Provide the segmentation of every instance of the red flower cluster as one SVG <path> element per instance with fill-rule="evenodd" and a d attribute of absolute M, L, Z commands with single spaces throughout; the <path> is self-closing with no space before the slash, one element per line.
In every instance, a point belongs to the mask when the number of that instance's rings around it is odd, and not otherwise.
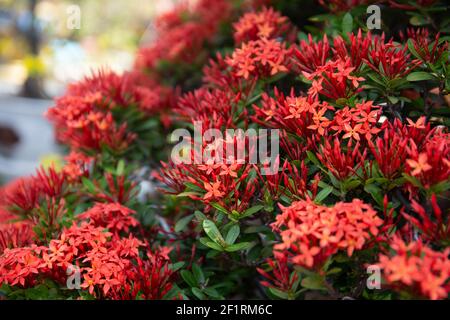
<path fill-rule="evenodd" d="M 261 40 L 250 41 L 241 45 L 241 47 L 236 49 L 231 56 L 226 59 L 226 62 L 232 69 L 233 74 L 244 79 L 255 78 L 265 78 L 276 75 L 283 72 L 288 72 L 288 62 L 287 57 L 288 51 L 285 46 L 285 44 L 272 39 L 259 39 Z"/>
<path fill-rule="evenodd" d="M 44 271 L 47 271 L 46 265 L 42 258 L 42 253 L 45 249 L 45 247 L 33 245 L 29 247 L 25 247 L 10 249 L 5 249 L 2 255 L 0 255 L 0 283 L 2 283 L 13 285 L 18 285 L 30 287 L 34 286 L 38 281 L 36 276 Z"/>
<path fill-rule="evenodd" d="M 172 163 L 167 164 L 163 163 L 160 172 L 154 172 L 154 177 L 172 189 L 165 191 L 177 194 L 185 191 L 188 184 L 192 187 L 192 191 L 188 191 L 188 196 L 194 200 L 200 200 L 206 205 L 216 202 L 230 212 L 234 210 L 242 214 L 249 206 L 256 187 L 255 183 L 256 179 L 249 176 L 252 166 L 247 164 L 239 164 L 235 162 L 228 163 L 225 161 L 221 163 L 191 164 L 180 164 L 176 165 Z"/>
<path fill-rule="evenodd" d="M 387 178 L 391 179 L 397 177 L 404 172 L 406 159 L 408 158 L 408 147 L 411 143 L 421 147 L 426 144 L 431 137 L 435 134 L 436 129 L 431 130 L 429 123 L 425 125 L 425 117 L 421 117 L 415 123 L 411 119 L 407 119 L 408 124 L 404 124 L 397 119 L 393 123 L 387 122 L 382 132 L 382 136 L 376 138 L 375 141 L 369 140 L 368 143 L 370 150 L 375 159 L 381 173 Z"/>
<path fill-rule="evenodd" d="M 0 256 L 6 248 L 10 248 L 9 249 L 22 247 L 32 244 L 32 240 L 35 236 L 32 230 L 32 226 L 30 222 L 26 221 L 15 221 L 16 217 L 14 214 L 9 211 L 7 204 L 6 193 L 5 191 L 6 187 L 0 188 Z"/>
<path fill-rule="evenodd" d="M 373 236 L 378 235 L 378 228 L 383 222 L 372 208 L 358 199 L 354 199 L 351 203 L 338 202 L 332 207 L 319 206 L 310 200 L 294 202 L 290 207 L 281 207 L 282 213 L 276 217 L 276 221 L 273 225 L 274 230 L 280 234 L 282 241 L 273 248 L 278 251 L 289 250 L 292 254 L 292 262 L 312 269 L 319 269 L 328 258 L 341 250 L 345 250 L 348 256 L 352 256 L 354 250 L 361 250 Z"/>
<path fill-rule="evenodd" d="M 433 135 L 427 137 L 427 138 L 420 148 L 417 146 L 414 141 L 411 141 L 411 146 L 408 150 L 408 155 L 406 171 L 409 174 L 417 178 L 424 187 L 430 187 L 438 183 L 448 181 L 450 174 L 450 134 L 447 134 L 438 132 Z"/>
<path fill-rule="evenodd" d="M 379 265 L 383 270 L 383 274 L 385 279 L 389 285 L 411 293 L 413 295 L 426 297 L 434 300 L 437 299 L 447 298 L 450 291 L 450 287 L 449 283 L 450 277 L 450 261 L 449 257 L 450 251 L 448 248 L 442 252 L 437 252 L 426 246 L 420 241 L 406 243 L 400 238 L 396 237 L 390 242 L 389 246 L 392 250 L 392 254 L 380 255 Z"/>
<path fill-rule="evenodd" d="M 4 199 L 3 204 L 6 210 L 10 212 L 15 218 L 19 218 L 29 223 L 34 227 L 35 231 L 39 231 L 39 236 L 45 239 L 53 234 L 46 234 L 47 231 L 51 232 L 56 232 L 62 228 L 62 221 L 65 211 L 65 201 L 64 196 L 68 195 L 68 183 L 65 176 L 62 172 L 58 172 L 52 167 L 46 169 L 42 168 L 38 170 L 36 175 L 28 178 L 22 178 L 12 182 L 4 190 Z"/>
<path fill-rule="evenodd" d="M 185 63 L 190 63 L 194 62 L 204 55 L 200 54 L 204 51 L 204 43 L 211 43 L 221 23 L 227 19 L 231 13 L 231 7 L 229 2 L 225 0 L 202 0 L 190 7 L 182 4 L 173 11 L 160 17 L 156 23 L 158 34 L 156 41 L 149 46 L 141 48 L 137 54 L 135 67 L 142 70 L 145 69 L 154 73 L 158 69 L 160 62 Z"/>
<path fill-rule="evenodd" d="M 75 183 L 80 181 L 83 176 L 86 177 L 89 173 L 89 167 L 93 162 L 95 158 L 87 156 L 80 152 L 72 151 L 64 158 L 66 162 L 62 170 L 67 180 L 71 183 Z"/>
<path fill-rule="evenodd" d="M 138 297 L 148 299 L 162 299 L 171 288 L 170 278 L 172 273 L 168 267 L 167 250 L 152 252 L 147 245 L 130 234 L 128 238 L 122 238 L 117 234 L 121 231 L 127 231 L 129 227 L 138 224 L 130 215 L 132 211 L 117 204 L 99 204 L 90 210 L 79 216 L 79 220 L 88 218 L 89 222 L 81 221 L 79 225 L 75 224 L 62 232 L 58 239 L 51 240 L 48 246 L 35 246 L 12 249 L 6 249 L 0 257 L 0 282 L 14 286 L 31 287 L 37 284 L 41 279 L 50 278 L 64 285 L 69 267 L 73 271 L 77 271 L 82 278 L 81 288 L 87 289 L 92 296 L 114 299 L 134 299 Z M 145 248 L 146 257 L 142 258 L 139 253 L 139 248 Z M 105 227 L 109 227 L 112 232 L 105 231 Z"/>
<path fill-rule="evenodd" d="M 430 38 L 430 35 L 428 30 L 424 28 L 419 28 L 416 30 L 412 29 L 408 29 L 407 32 L 408 39 L 411 39 L 414 49 L 422 61 L 434 64 L 440 59 L 445 51 L 448 50 L 448 42 L 440 42 L 440 33 L 437 33 L 433 42 Z"/>
<path fill-rule="evenodd" d="M 326 35 L 324 35 L 323 39 L 316 42 L 314 42 L 312 37 L 309 33 L 308 38 L 308 42 L 304 40 L 300 41 L 299 45 L 294 45 L 290 51 L 293 58 L 293 67 L 295 71 L 300 72 L 314 73 L 318 68 L 325 65 L 330 53 L 330 45 L 328 39 Z"/>
<path fill-rule="evenodd" d="M 135 227 L 138 225 L 138 221 L 132 216 L 134 211 L 121 205 L 117 203 L 110 203 L 104 204 L 98 203 L 92 208 L 77 217 L 79 219 L 90 221 L 91 224 L 96 227 L 102 227 L 108 229 L 112 234 L 118 235 L 122 232 L 129 233 L 131 227 Z"/>
<path fill-rule="evenodd" d="M 350 59 L 343 60 L 339 59 L 329 61 L 322 66 L 317 68 L 313 73 L 302 72 L 303 74 L 308 80 L 312 80 L 312 85 L 308 92 L 309 95 L 316 96 L 321 94 L 328 98 L 333 100 L 344 99 L 348 99 L 361 90 L 358 84 L 366 79 L 351 74 L 355 70 Z"/>
<path fill-rule="evenodd" d="M 407 53 L 408 49 L 406 45 L 403 47 L 394 43 L 392 39 L 385 43 L 384 35 L 380 37 L 375 37 L 369 50 L 368 57 L 365 61 L 369 67 L 379 74 L 391 80 L 393 79 L 405 77 L 421 64 L 421 61 L 416 59 L 411 61 L 410 58 L 411 55 Z"/>
<path fill-rule="evenodd" d="M 267 262 L 268 266 L 270 269 L 270 273 L 266 271 L 261 268 L 257 268 L 257 270 L 266 280 L 260 282 L 263 286 L 271 288 L 275 288 L 284 292 L 291 292 L 295 284 L 298 280 L 298 274 L 291 275 L 288 265 L 288 255 L 283 253 L 275 252 L 275 259 L 268 259 Z"/>
<path fill-rule="evenodd" d="M 323 136 L 326 128 L 332 123 L 324 114 L 329 110 L 335 109 L 326 102 L 320 103 L 316 98 L 310 97 L 296 97 L 292 90 L 290 96 L 286 97 L 276 87 L 274 90 L 274 97 L 270 97 L 267 93 L 262 93 L 262 107 L 258 107 L 257 105 L 253 105 L 255 112 L 254 120 L 274 128 L 282 129 L 295 134 L 301 137 L 310 137 L 317 133 Z"/>
<path fill-rule="evenodd" d="M 372 135 L 376 136 L 381 130 L 377 125 L 381 115 L 381 111 L 379 107 L 373 106 L 373 101 L 369 101 L 361 103 L 357 103 L 354 108 L 346 107 L 337 111 L 335 114 L 331 128 L 337 134 L 343 133 L 342 139 L 352 139 L 360 141 L 362 137 L 368 141 L 372 139 Z"/>
<path fill-rule="evenodd" d="M 336 58 L 343 60 L 350 59 L 352 68 L 353 66 L 357 72 L 362 65 L 365 59 L 367 59 L 370 46 L 372 42 L 372 37 L 370 31 L 364 37 L 360 28 L 356 36 L 353 33 L 348 35 L 350 40 L 347 42 L 340 36 L 335 37 L 333 42 L 334 46 L 333 51 Z"/>
<path fill-rule="evenodd" d="M 158 85 L 141 74 L 133 72 L 120 76 L 112 72 L 101 71 L 97 74 L 69 87 L 65 96 L 56 100 L 56 105 L 48 111 L 47 116 L 54 123 L 58 139 L 76 150 L 89 151 L 100 151 L 103 147 L 107 147 L 116 152 L 122 152 L 126 150 L 131 142 L 137 138 L 136 134 L 130 131 L 127 123 L 121 123 L 119 119 L 114 118 L 113 111 L 119 108 L 135 108 L 139 111 L 153 115 L 163 111 L 170 105 L 171 91 Z"/>
<path fill-rule="evenodd" d="M 416 201 L 412 200 L 411 206 L 413 211 L 411 214 L 406 213 L 404 209 L 402 212 L 403 216 L 414 226 L 421 231 L 422 238 L 426 241 L 432 241 L 440 243 L 445 243 L 450 240 L 450 217 L 446 212 L 439 207 L 437 197 L 433 194 L 431 198 L 431 206 L 430 210 L 427 210 Z"/>
<path fill-rule="evenodd" d="M 283 16 L 272 8 L 268 8 L 264 7 L 261 11 L 247 13 L 242 16 L 239 21 L 233 24 L 234 31 L 234 39 L 236 44 L 264 38 L 269 39 L 275 39 L 284 36 L 289 40 L 295 39 L 295 30 L 288 20 L 288 18 Z"/>
<path fill-rule="evenodd" d="M 329 137 L 320 148 L 319 154 L 317 152 L 317 157 L 322 163 L 338 180 L 343 181 L 352 176 L 356 175 L 356 171 L 359 167 L 364 168 L 364 161 L 368 150 L 361 148 L 360 142 L 356 142 L 356 144 L 351 140 L 348 141 L 347 145 L 341 146 L 341 141 L 336 137 L 332 141 Z"/>
<path fill-rule="evenodd" d="M 230 91 L 225 91 L 217 89 L 209 89 L 203 86 L 202 88 L 186 94 L 179 99 L 175 110 L 180 117 L 184 120 L 191 123 L 197 122 L 201 122 L 203 129 L 216 128 L 236 128 L 237 123 L 241 121 L 246 121 L 247 111 L 239 112 L 238 113 L 239 107 L 237 103 L 240 99 L 240 94 L 235 94 Z"/>

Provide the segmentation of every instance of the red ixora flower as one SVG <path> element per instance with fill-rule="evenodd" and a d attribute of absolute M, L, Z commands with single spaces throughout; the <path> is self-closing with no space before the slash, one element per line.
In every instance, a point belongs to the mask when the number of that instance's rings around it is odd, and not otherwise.
<path fill-rule="evenodd" d="M 381 109 L 373 104 L 372 100 L 367 102 L 357 103 L 353 108 L 345 107 L 336 112 L 331 126 L 331 130 L 336 132 L 336 135 L 343 133 L 342 138 L 345 139 L 354 139 L 358 141 L 362 139 L 370 140 L 373 135 L 377 135 L 382 129 L 377 125 L 381 115 Z"/>
<path fill-rule="evenodd" d="M 404 217 L 415 227 L 421 232 L 421 238 L 426 241 L 445 242 L 450 240 L 450 218 L 448 214 L 448 209 L 441 209 L 438 204 L 437 198 L 435 194 L 432 194 L 430 203 L 427 203 L 427 206 L 422 206 L 413 199 L 411 203 L 411 211 L 407 213 L 404 207 L 401 212 Z"/>
<path fill-rule="evenodd" d="M 196 164 L 194 160 L 195 151 L 191 152 L 192 159 L 191 163 L 184 163 L 176 164 L 172 162 L 162 164 L 162 169 L 158 172 L 153 173 L 154 177 L 166 185 L 170 190 L 162 190 L 167 193 L 178 194 L 185 192 L 188 184 L 194 189 L 189 193 L 188 197 L 194 200 L 202 201 L 206 205 L 208 210 L 211 203 L 217 203 L 231 212 L 234 210 L 241 213 L 247 209 L 256 189 L 256 177 L 250 177 L 251 170 L 254 170 L 254 166 L 244 159 L 245 164 L 238 163 L 236 156 L 229 158 L 226 157 L 226 152 L 220 153 L 222 157 L 217 159 L 213 156 L 201 164 Z M 227 148 L 226 150 L 233 148 L 237 149 L 237 154 L 240 154 L 239 147 L 243 144 L 237 144 L 239 138 L 235 136 L 232 140 L 220 139 L 215 141 L 214 145 L 209 144 L 204 147 L 203 155 L 210 149 L 211 155 L 221 148 Z"/>
<path fill-rule="evenodd" d="M 134 71 L 119 75 L 110 71 L 101 71 L 75 84 L 70 85 L 65 95 L 57 100 L 55 106 L 48 110 L 47 117 L 54 123 L 58 139 L 78 151 L 99 151 L 105 146 L 116 152 L 123 152 L 137 137 L 136 133 L 131 132 L 128 123 L 117 120 L 113 114 L 113 110 L 132 108 L 142 112 L 144 116 L 163 115 L 173 104 L 174 94 L 172 90 L 161 86 L 141 73 Z"/>
<path fill-rule="evenodd" d="M 283 292 L 292 293 L 293 288 L 299 277 L 296 272 L 292 277 L 289 267 L 288 258 L 288 254 L 279 252 L 274 252 L 275 259 L 267 259 L 266 262 L 270 270 L 267 271 L 261 268 L 257 268 L 258 273 L 259 273 L 266 279 L 260 282 L 262 285 L 269 288 L 274 288 Z"/>
<path fill-rule="evenodd" d="M 72 183 L 80 182 L 82 177 L 87 177 L 89 173 L 89 170 L 94 160 L 94 158 L 86 155 L 80 152 L 72 151 L 64 158 L 66 162 L 62 170 L 68 181 Z"/>
<path fill-rule="evenodd" d="M 81 288 L 86 290 L 96 298 L 111 299 L 163 299 L 172 286 L 171 279 L 173 272 L 169 267 L 168 254 L 170 250 L 164 247 L 151 251 L 149 246 L 131 235 L 126 238 L 122 238 L 116 233 L 121 230 L 127 230 L 127 225 L 136 224 L 128 219 L 132 211 L 117 204 L 99 204 L 89 211 L 78 216 L 78 220 L 83 220 L 78 224 L 73 224 L 70 228 L 64 229 L 58 238 L 51 240 L 47 246 L 40 246 L 32 245 L 28 247 L 10 249 L 6 248 L 0 255 L 0 284 L 6 284 L 23 288 L 33 287 L 46 279 L 52 279 L 58 283 L 65 284 L 67 277 L 67 268 L 76 266 L 82 277 Z M 145 254 L 141 256 L 139 250 L 145 247 Z M 109 228 L 113 233 L 105 231 L 105 227 Z"/>
<path fill-rule="evenodd" d="M 336 137 L 333 139 L 326 137 L 324 144 L 320 147 L 320 151 L 316 154 L 321 163 L 330 170 L 330 171 L 338 180 L 343 181 L 348 178 L 357 174 L 356 171 L 359 167 L 364 170 L 364 163 L 367 153 L 367 148 L 362 149 L 360 142 L 355 139 L 349 139 L 346 144 L 342 145 L 340 140 Z"/>
<path fill-rule="evenodd" d="M 334 107 L 330 105 L 326 102 L 320 103 L 317 97 L 310 96 L 306 97 L 300 96 L 295 96 L 293 89 L 288 97 L 286 96 L 276 88 L 274 88 L 274 97 L 269 96 L 267 93 L 263 92 L 262 97 L 262 106 L 253 105 L 256 114 L 252 117 L 253 121 L 272 128 L 281 129 L 287 132 L 292 133 L 300 137 L 304 137 L 308 142 L 308 147 L 314 149 L 313 142 L 315 135 L 323 136 L 331 123 L 326 114 L 328 110 L 334 110 Z"/>
<path fill-rule="evenodd" d="M 332 207 L 320 206 L 309 200 L 293 202 L 291 206 L 285 207 L 280 205 L 282 212 L 276 217 L 276 221 L 272 224 L 274 231 L 280 234 L 282 241 L 273 248 L 277 251 L 289 250 L 292 255 L 292 263 L 312 269 L 319 270 L 327 258 L 341 250 L 345 251 L 350 258 L 354 251 L 363 249 L 370 239 L 378 234 L 378 229 L 383 222 L 377 215 L 370 205 L 364 203 L 358 198 L 349 203 L 339 202 Z"/>
<path fill-rule="evenodd" d="M 231 90 L 209 89 L 205 87 L 201 87 L 200 89 L 187 93 L 179 99 L 175 111 L 183 120 L 193 123 L 196 122 L 201 122 L 202 126 L 205 130 L 211 128 L 223 129 L 236 128 L 238 123 L 241 121 L 246 122 L 247 112 L 248 111 L 238 112 L 238 103 L 241 97 L 241 93 L 235 94 Z"/>
<path fill-rule="evenodd" d="M 304 72 L 311 73 L 315 72 L 318 68 L 325 65 L 330 54 L 330 47 L 328 39 L 326 35 L 324 35 L 323 40 L 316 41 L 315 43 L 310 33 L 308 36 L 308 41 L 302 40 L 300 41 L 299 45 L 295 45 L 291 47 L 289 56 L 292 56 L 292 68 L 297 72 Z"/>
<path fill-rule="evenodd" d="M 235 49 L 231 56 L 226 58 L 226 62 L 232 69 L 235 76 L 248 80 L 252 78 L 264 78 L 273 76 L 279 73 L 288 72 L 288 60 L 287 62 L 288 51 L 286 48 L 286 44 L 272 39 L 259 39 L 261 40 L 251 41 L 242 44 L 240 48 Z"/>
<path fill-rule="evenodd" d="M 400 238 L 395 235 L 389 244 L 390 253 L 380 255 L 378 264 L 383 270 L 383 275 L 386 281 L 391 287 L 396 288 L 401 291 L 406 291 L 416 296 L 426 297 L 434 300 L 447 298 L 450 291 L 450 287 L 448 283 L 450 276 L 450 261 L 449 257 L 450 251 L 450 247 L 441 252 L 436 251 L 426 246 L 420 241 L 406 243 Z"/>
<path fill-rule="evenodd" d="M 378 74 L 391 80 L 393 79 L 406 77 L 411 72 L 421 64 L 421 61 L 416 59 L 411 60 L 411 55 L 407 53 L 408 49 L 406 45 L 403 47 L 394 43 L 392 39 L 387 42 L 386 43 L 384 33 L 381 37 L 377 36 L 373 37 L 373 41 L 369 51 L 368 58 L 364 60 L 366 64 Z"/>
<path fill-rule="evenodd" d="M 352 66 L 352 62 L 349 58 L 343 59 L 338 58 L 338 59 L 329 61 L 311 73 L 307 72 L 303 72 L 303 74 L 308 80 L 312 80 L 312 85 L 308 91 L 308 94 L 315 96 L 320 94 L 332 100 L 344 99 L 348 99 L 350 98 L 361 90 L 359 83 L 365 80 L 364 78 L 354 75 L 355 67 Z"/>
<path fill-rule="evenodd" d="M 0 256 L 0 284 L 8 284 L 12 286 L 19 285 L 23 287 L 33 287 L 36 283 L 36 274 L 48 272 L 48 268 L 42 258 L 42 253 L 45 247 L 33 245 L 29 247 L 6 249 L 4 251 Z"/>
<path fill-rule="evenodd" d="M 364 59 L 367 59 L 370 46 L 372 41 L 372 37 L 370 32 L 369 32 L 363 36 L 361 28 L 359 29 L 357 35 L 353 34 L 354 33 L 349 34 L 349 41 L 347 42 L 340 36 L 335 37 L 333 42 L 334 46 L 333 51 L 335 57 L 344 60 L 350 57 L 351 64 L 358 72 L 363 63 Z"/>
<path fill-rule="evenodd" d="M 191 63 L 204 56 L 204 44 L 212 41 L 221 23 L 229 19 L 231 12 L 231 4 L 226 0 L 201 0 L 190 6 L 182 2 L 176 6 L 173 11 L 161 16 L 156 22 L 157 30 L 157 37 L 155 41 L 149 45 L 143 47 L 138 51 L 134 69 L 147 71 L 157 78 L 161 76 L 158 71 L 160 71 L 159 64 L 164 61 L 174 63 Z"/>
<path fill-rule="evenodd" d="M 107 229 L 114 234 L 118 234 L 123 231 L 124 232 L 129 232 L 130 228 L 138 226 L 138 221 L 133 217 L 134 211 L 117 203 L 98 203 L 94 205 L 95 206 L 77 217 L 77 219 L 84 220 L 89 220 L 91 224 L 97 227 L 102 227 Z"/>
<path fill-rule="evenodd" d="M 12 223 L 0 223 L 0 255 L 7 249 L 11 249 L 16 248 L 25 247 L 33 243 L 34 233 L 32 227 L 29 223 L 22 223 L 18 222 Z"/>
<path fill-rule="evenodd" d="M 4 209 L 10 212 L 16 219 L 20 219 L 40 229 L 43 237 L 52 236 L 46 232 L 48 231 L 52 233 L 58 231 L 61 227 L 61 219 L 65 211 L 65 197 L 68 193 L 66 177 L 62 172 L 57 172 L 53 167 L 45 169 L 43 168 L 38 169 L 36 175 L 28 178 L 21 178 L 11 183 L 5 188 L 3 201 Z"/>
<path fill-rule="evenodd" d="M 116 151 L 124 151 L 128 146 L 137 136 L 127 131 L 127 123 L 119 124 L 115 122 L 112 114 L 111 109 L 123 101 L 113 99 L 120 89 L 121 78 L 115 73 L 102 71 L 95 75 L 69 87 L 66 95 L 56 100 L 56 105 L 47 111 L 47 117 L 54 123 L 58 139 L 76 150 L 101 150 L 102 147 L 107 146 Z"/>
<path fill-rule="evenodd" d="M 440 33 L 437 33 L 433 40 L 427 28 L 419 28 L 415 30 L 410 27 L 407 31 L 407 35 L 409 39 L 411 39 L 415 52 L 419 55 L 421 60 L 428 63 L 435 64 L 442 56 L 444 52 L 448 50 L 449 45 L 447 41 L 440 42 Z"/>
<path fill-rule="evenodd" d="M 417 178 L 424 187 L 429 187 L 444 181 L 448 181 L 450 174 L 450 134 L 439 131 L 432 131 L 419 148 L 412 139 L 408 151 L 408 158 L 406 161 L 406 173 Z"/>
<path fill-rule="evenodd" d="M 236 44 L 253 40 L 257 40 L 262 38 L 273 39 L 279 38 L 286 35 L 291 41 L 295 38 L 295 29 L 290 23 L 287 17 L 282 16 L 280 13 L 271 8 L 264 7 L 261 11 L 255 12 L 249 12 L 243 15 L 239 20 L 239 21 L 233 24 L 234 34 L 234 39 Z"/>

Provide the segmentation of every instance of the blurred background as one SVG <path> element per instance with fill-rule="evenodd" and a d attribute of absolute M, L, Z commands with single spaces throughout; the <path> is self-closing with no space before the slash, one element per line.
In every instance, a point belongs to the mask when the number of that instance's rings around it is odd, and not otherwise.
<path fill-rule="evenodd" d="M 60 150 L 55 142 L 51 126 L 42 115 L 52 104 L 52 98 L 63 94 L 67 84 L 81 79 L 92 71 L 105 66 L 119 72 L 128 69 L 132 64 L 137 47 L 152 39 L 152 21 L 155 16 L 171 9 L 177 1 L 173 0 L 45 0 L 0 0 L 0 185 L 17 177 L 34 173 L 36 167 L 59 159 Z"/>

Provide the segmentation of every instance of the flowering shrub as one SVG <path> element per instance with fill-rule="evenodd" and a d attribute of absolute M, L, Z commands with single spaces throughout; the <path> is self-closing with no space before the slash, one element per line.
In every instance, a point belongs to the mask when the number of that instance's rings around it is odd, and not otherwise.
<path fill-rule="evenodd" d="M 47 113 L 59 139 L 70 151 L 62 167 L 40 168 L 34 176 L 19 179 L 2 188 L 0 195 L 0 296 L 9 299 L 228 299 L 232 298 L 313 299 L 389 299 L 408 298 L 447 299 L 450 291 L 450 224 L 448 196 L 450 191 L 449 76 L 450 70 L 445 9 L 438 1 L 384 1 L 377 3 L 382 10 L 382 30 L 367 30 L 365 8 L 376 1 L 317 1 L 312 1 L 301 10 L 291 1 L 233 1 L 199 0 L 190 6 L 183 3 L 156 20 L 157 40 L 139 49 L 133 70 L 120 75 L 104 69 L 71 86 Z M 169 134 L 174 128 L 193 134 L 182 147 L 169 148 Z M 269 138 L 270 157 L 261 157 L 262 140 Z M 249 133 L 253 131 L 265 134 L 257 139 Z"/>

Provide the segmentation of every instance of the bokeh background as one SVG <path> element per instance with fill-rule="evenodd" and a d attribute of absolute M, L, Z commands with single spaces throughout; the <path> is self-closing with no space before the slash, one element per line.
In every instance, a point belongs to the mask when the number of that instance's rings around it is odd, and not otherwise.
<path fill-rule="evenodd" d="M 0 185 L 16 177 L 32 174 L 37 166 L 59 161 L 61 152 L 54 139 L 52 128 L 44 116 L 46 109 L 52 105 L 52 98 L 63 94 L 67 84 L 81 79 L 95 70 L 106 67 L 119 72 L 131 67 L 136 48 L 152 41 L 153 35 L 152 21 L 155 16 L 171 9 L 178 2 L 174 0 L 71 0 L 0 0 Z M 79 12 L 80 29 L 73 27 Z"/>

